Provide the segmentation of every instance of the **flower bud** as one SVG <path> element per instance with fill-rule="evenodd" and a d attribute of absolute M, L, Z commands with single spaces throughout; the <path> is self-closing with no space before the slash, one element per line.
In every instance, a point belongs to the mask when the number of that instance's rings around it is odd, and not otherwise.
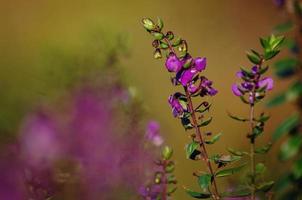
<path fill-rule="evenodd" d="M 174 35 L 172 31 L 168 31 L 166 34 L 166 38 L 169 40 L 172 40 L 174 37 Z"/>
<path fill-rule="evenodd" d="M 143 19 L 142 20 L 143 26 L 144 26 L 146 30 L 151 31 L 155 29 L 156 27 L 155 23 L 150 19 L 149 18 L 145 18 Z"/>
<path fill-rule="evenodd" d="M 155 40 L 152 42 L 152 46 L 155 48 L 158 48 L 160 44 L 159 40 Z"/>
<path fill-rule="evenodd" d="M 155 59 L 159 59 L 163 57 L 162 56 L 160 49 L 156 49 L 154 53 L 154 57 Z"/>
<path fill-rule="evenodd" d="M 163 159 L 168 160 L 172 157 L 173 153 L 173 149 L 171 147 L 167 146 L 165 146 L 162 150 L 162 155 Z"/>

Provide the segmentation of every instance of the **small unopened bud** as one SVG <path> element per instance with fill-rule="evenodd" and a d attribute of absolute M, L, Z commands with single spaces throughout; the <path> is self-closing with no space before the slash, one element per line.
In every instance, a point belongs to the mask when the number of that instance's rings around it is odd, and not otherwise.
<path fill-rule="evenodd" d="M 166 38 L 170 40 L 172 40 L 174 37 L 174 35 L 172 31 L 168 31 L 166 34 Z"/>
<path fill-rule="evenodd" d="M 162 150 L 162 155 L 163 159 L 168 160 L 172 157 L 173 152 L 172 148 L 171 148 L 167 146 L 165 146 Z"/>
<path fill-rule="evenodd" d="M 146 30 L 151 31 L 155 29 L 156 27 L 155 23 L 150 19 L 149 18 L 145 18 L 143 19 L 142 20 L 143 26 L 144 26 Z"/>
<path fill-rule="evenodd" d="M 152 46 L 155 48 L 158 48 L 160 44 L 159 40 L 155 40 L 152 42 Z"/>
<path fill-rule="evenodd" d="M 188 48 L 187 49 L 187 44 L 185 40 L 182 40 L 181 44 L 178 48 L 179 51 L 182 52 L 187 52 Z"/>
<path fill-rule="evenodd" d="M 154 53 L 154 57 L 155 59 L 159 59 L 163 57 L 162 56 L 160 49 L 156 49 Z"/>

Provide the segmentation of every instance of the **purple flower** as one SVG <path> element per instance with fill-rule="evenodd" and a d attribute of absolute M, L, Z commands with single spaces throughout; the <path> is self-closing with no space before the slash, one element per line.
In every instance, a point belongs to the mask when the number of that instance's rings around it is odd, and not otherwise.
<path fill-rule="evenodd" d="M 160 126 L 158 122 L 154 121 L 150 121 L 147 126 L 146 131 L 146 135 L 145 133 L 146 138 L 152 142 L 155 146 L 160 146 L 162 145 L 164 141 L 160 134 Z"/>
<path fill-rule="evenodd" d="M 181 117 L 186 110 L 187 110 L 186 105 L 183 104 L 186 102 L 182 101 L 184 103 L 182 104 L 181 105 L 181 100 L 179 98 L 181 95 L 181 93 L 175 93 L 175 94 L 170 96 L 168 101 L 170 105 L 172 108 L 172 112 L 174 117 Z"/>
<path fill-rule="evenodd" d="M 201 78 L 201 91 L 200 95 L 203 96 L 209 95 L 212 96 L 216 95 L 218 91 L 212 87 L 213 82 L 209 80 L 205 77 L 201 77 L 200 80 Z"/>
<path fill-rule="evenodd" d="M 239 89 L 237 84 L 233 84 L 232 87 L 232 91 L 235 96 L 242 96 L 243 95 L 241 91 Z"/>
<path fill-rule="evenodd" d="M 198 70 L 194 68 L 190 68 L 188 69 L 183 71 L 179 80 L 183 86 L 187 86 L 188 83 L 192 81 L 192 80 L 198 72 Z"/>
<path fill-rule="evenodd" d="M 170 54 L 166 61 L 165 65 L 168 71 L 171 72 L 177 72 L 181 70 L 182 68 L 182 63 L 175 54 L 171 53 L 173 54 Z"/>
<path fill-rule="evenodd" d="M 206 62 L 207 63 L 205 56 L 204 58 L 198 57 L 194 60 L 194 65 L 196 69 L 200 72 L 204 70 L 205 70 L 206 66 Z"/>
<path fill-rule="evenodd" d="M 194 84 L 194 82 L 191 82 L 188 86 L 187 88 L 190 93 L 193 94 L 197 92 L 199 88 L 199 87 Z"/>
<path fill-rule="evenodd" d="M 266 91 L 267 89 L 268 91 L 273 89 L 273 85 L 274 85 L 273 79 L 269 77 L 264 77 L 266 78 L 261 79 L 258 84 L 260 88 L 261 87 L 266 87 Z"/>
<path fill-rule="evenodd" d="M 273 0 L 274 4 L 278 7 L 283 7 L 285 3 L 285 0 Z"/>

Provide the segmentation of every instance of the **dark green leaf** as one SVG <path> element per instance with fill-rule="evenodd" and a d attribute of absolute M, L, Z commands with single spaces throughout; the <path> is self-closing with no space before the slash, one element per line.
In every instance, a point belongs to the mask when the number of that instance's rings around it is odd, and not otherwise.
<path fill-rule="evenodd" d="M 255 153 L 262 154 L 263 154 L 267 153 L 270 149 L 272 145 L 272 143 L 268 143 L 268 144 L 262 147 L 255 149 Z"/>
<path fill-rule="evenodd" d="M 286 102 L 286 93 L 281 93 L 279 94 L 268 101 L 267 105 L 268 107 L 272 107 L 277 106 L 285 102 Z"/>
<path fill-rule="evenodd" d="M 211 197 L 211 194 L 207 193 L 196 192 L 189 189 L 185 188 L 187 195 L 188 193 L 191 197 L 199 199 L 206 199 Z"/>
<path fill-rule="evenodd" d="M 227 148 L 227 151 L 236 156 L 240 156 L 247 155 L 249 154 L 246 152 L 244 152 L 232 149 L 233 148 Z"/>
<path fill-rule="evenodd" d="M 302 176 L 302 158 L 298 159 L 298 160 L 294 162 L 292 171 L 295 178 L 296 179 L 300 179 Z"/>
<path fill-rule="evenodd" d="M 198 182 L 199 186 L 203 189 L 207 189 L 211 182 L 212 176 L 209 174 L 204 174 L 198 177 Z"/>
<path fill-rule="evenodd" d="M 167 43 L 161 41 L 160 43 L 160 47 L 163 49 L 167 49 L 169 47 Z"/>
<path fill-rule="evenodd" d="M 243 118 L 238 117 L 233 115 L 229 113 L 228 112 L 228 116 L 233 119 L 239 121 L 244 122 L 249 121 L 249 119 Z"/>
<path fill-rule="evenodd" d="M 280 158 L 281 160 L 285 160 L 289 159 L 293 157 L 298 153 L 302 143 L 302 139 L 300 135 L 297 135 L 290 137 L 287 141 L 282 144 L 280 151 Z"/>
<path fill-rule="evenodd" d="M 255 52 L 247 52 L 247 56 L 250 61 L 255 64 L 260 64 L 261 60 L 261 58 L 259 54 L 255 54 Z"/>
<path fill-rule="evenodd" d="M 250 189 L 248 188 L 239 188 L 239 189 L 234 191 L 228 192 L 223 193 L 222 196 L 225 197 L 236 198 L 241 197 L 245 197 L 250 195 L 251 193 Z"/>
<path fill-rule="evenodd" d="M 274 141 L 278 139 L 295 127 L 298 125 L 299 121 L 299 115 L 296 113 L 289 117 L 280 124 L 276 129 L 272 136 L 272 138 Z"/>
<path fill-rule="evenodd" d="M 172 45 L 174 47 L 176 47 L 180 45 L 182 40 L 181 38 L 176 38 Z"/>
<path fill-rule="evenodd" d="M 255 170 L 256 174 L 260 174 L 264 173 L 264 172 L 266 169 L 265 165 L 262 163 L 257 163 L 256 167 L 255 165 Z"/>
<path fill-rule="evenodd" d="M 265 60 L 269 60 L 276 56 L 280 51 L 281 50 L 273 50 L 265 52 L 264 56 Z"/>
<path fill-rule="evenodd" d="M 286 58 L 281 60 L 280 60 L 276 62 L 274 66 L 275 66 L 276 70 L 276 75 L 282 78 L 285 78 L 290 76 L 294 74 L 299 62 L 298 61 L 297 59 L 291 58 Z"/>
<path fill-rule="evenodd" d="M 286 22 L 278 25 L 274 28 L 274 32 L 278 34 L 290 31 L 293 27 L 294 23 L 292 21 L 288 21 Z"/>
<path fill-rule="evenodd" d="M 266 182 L 261 184 L 257 186 L 256 187 L 257 191 L 267 192 L 270 191 L 274 184 L 274 181 L 269 181 L 271 182 Z"/>
<path fill-rule="evenodd" d="M 170 197 L 171 195 L 172 194 L 177 190 L 177 187 L 174 185 L 168 185 L 168 189 L 167 193 Z"/>
<path fill-rule="evenodd" d="M 297 81 L 293 83 L 290 87 L 286 94 L 286 97 L 288 101 L 294 101 L 300 96 L 302 96 L 302 82 L 298 81 Z"/>
<path fill-rule="evenodd" d="M 215 175 L 215 177 L 223 177 L 231 175 L 240 171 L 246 164 L 243 164 L 243 165 L 236 167 L 222 170 L 218 171 Z"/>
<path fill-rule="evenodd" d="M 192 141 L 194 142 L 192 142 L 189 144 L 187 144 L 186 149 L 186 154 L 188 159 L 192 159 L 192 155 L 196 152 L 194 151 L 197 151 L 199 147 L 200 146 L 198 142 Z"/>
<path fill-rule="evenodd" d="M 199 123 L 198 127 L 203 127 L 208 125 L 208 123 L 209 125 L 212 120 L 212 117 L 208 119 L 209 120 L 203 121 L 200 125 Z"/>
<path fill-rule="evenodd" d="M 210 140 L 206 140 L 205 143 L 208 144 L 213 144 L 218 141 L 222 134 L 223 133 L 218 133 L 217 135 L 213 136 Z"/>
<path fill-rule="evenodd" d="M 181 122 L 183 126 L 185 129 L 186 130 L 192 129 L 194 127 L 191 123 L 190 119 L 188 118 L 183 117 L 182 119 L 181 117 Z"/>

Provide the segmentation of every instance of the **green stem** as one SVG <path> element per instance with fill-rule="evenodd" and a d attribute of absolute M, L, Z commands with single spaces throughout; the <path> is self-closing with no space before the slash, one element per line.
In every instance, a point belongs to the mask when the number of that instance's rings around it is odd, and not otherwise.
<path fill-rule="evenodd" d="M 253 122 L 254 116 L 254 106 L 255 105 L 251 104 L 250 109 L 250 117 L 249 119 L 251 132 L 250 137 L 251 137 L 250 142 L 250 157 L 251 165 L 250 167 L 252 179 L 251 199 L 251 200 L 255 200 L 256 187 L 255 184 L 255 138 L 253 134 L 254 124 L 254 120 Z"/>

